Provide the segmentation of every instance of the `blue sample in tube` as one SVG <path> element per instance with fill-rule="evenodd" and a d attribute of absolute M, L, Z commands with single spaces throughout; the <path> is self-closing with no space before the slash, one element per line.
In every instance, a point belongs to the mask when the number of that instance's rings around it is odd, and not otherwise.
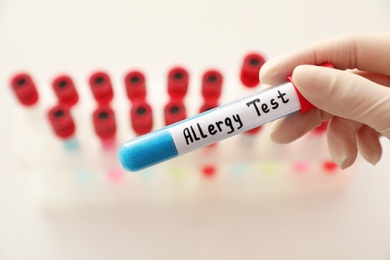
<path fill-rule="evenodd" d="M 118 156 L 124 169 L 131 171 L 137 171 L 142 169 L 178 156 L 178 152 L 176 148 L 169 130 L 163 129 L 145 135 L 135 139 L 134 141 L 123 144 L 119 149 Z"/>

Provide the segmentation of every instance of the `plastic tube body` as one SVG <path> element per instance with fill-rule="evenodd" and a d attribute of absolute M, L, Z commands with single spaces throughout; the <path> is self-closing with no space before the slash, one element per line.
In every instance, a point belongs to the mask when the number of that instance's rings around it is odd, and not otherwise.
<path fill-rule="evenodd" d="M 260 91 L 247 97 L 238 100 L 218 107 L 148 134 L 129 141 L 123 144 L 119 149 L 118 156 L 123 167 L 128 170 L 132 171 L 136 171 L 175 157 L 198 149 L 249 130 L 290 114 L 301 110 L 302 102 L 297 91 L 291 81 L 287 83 Z"/>

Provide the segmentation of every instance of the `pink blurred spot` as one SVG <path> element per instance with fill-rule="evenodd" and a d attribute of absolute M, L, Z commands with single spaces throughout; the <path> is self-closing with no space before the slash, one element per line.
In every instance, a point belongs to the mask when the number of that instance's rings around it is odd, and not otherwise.
<path fill-rule="evenodd" d="M 122 170 L 118 169 L 111 169 L 107 171 L 107 177 L 109 181 L 113 183 L 117 183 L 121 181 L 122 180 L 124 175 Z"/>
<path fill-rule="evenodd" d="M 310 166 L 308 162 L 296 162 L 293 166 L 294 170 L 297 172 L 302 173 L 308 170 Z"/>

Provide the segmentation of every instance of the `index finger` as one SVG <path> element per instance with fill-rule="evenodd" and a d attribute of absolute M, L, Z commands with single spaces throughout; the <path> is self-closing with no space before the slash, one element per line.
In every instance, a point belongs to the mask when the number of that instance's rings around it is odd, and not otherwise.
<path fill-rule="evenodd" d="M 292 75 L 294 68 L 300 65 L 306 64 L 319 65 L 325 63 L 331 63 L 337 69 L 345 70 L 346 69 L 355 69 L 372 72 L 385 75 L 390 75 L 390 53 L 389 49 L 390 43 L 390 33 L 354 33 L 314 43 L 309 45 L 272 59 L 263 65 L 260 72 L 260 81 L 266 84 L 274 85 L 285 81 L 287 76 Z"/>

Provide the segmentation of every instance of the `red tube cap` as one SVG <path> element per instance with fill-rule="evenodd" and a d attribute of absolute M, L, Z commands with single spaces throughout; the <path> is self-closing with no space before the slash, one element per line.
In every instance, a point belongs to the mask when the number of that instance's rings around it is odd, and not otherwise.
<path fill-rule="evenodd" d="M 243 85 L 250 88 L 250 87 L 254 87 L 258 85 L 260 83 L 259 78 L 259 72 L 266 60 L 261 54 L 255 53 L 248 53 L 244 58 L 243 63 L 241 69 L 240 78 Z"/>
<path fill-rule="evenodd" d="M 116 124 L 114 111 L 108 106 L 106 105 L 99 105 L 95 110 L 93 113 L 93 121 L 95 132 L 101 139 L 108 139 L 114 137 L 116 132 Z"/>
<path fill-rule="evenodd" d="M 189 81 L 189 75 L 186 69 L 185 69 L 181 67 L 175 67 L 170 70 L 168 74 L 168 95 L 169 95 L 171 99 L 183 99 L 187 93 Z"/>
<path fill-rule="evenodd" d="M 203 74 L 202 81 L 202 94 L 203 98 L 207 100 L 212 99 L 217 99 L 220 97 L 222 88 L 223 78 L 222 74 L 219 71 L 215 70 L 208 70 Z"/>
<path fill-rule="evenodd" d="M 126 74 L 124 81 L 125 81 L 125 85 L 127 96 L 128 97 L 130 101 L 134 102 L 138 100 L 144 100 L 146 97 L 146 84 L 145 77 L 143 73 L 139 71 L 131 71 Z"/>
<path fill-rule="evenodd" d="M 31 106 L 37 103 L 39 96 L 35 85 L 31 77 L 26 73 L 22 73 L 15 75 L 11 80 L 11 85 L 12 89 L 20 103 L 25 106 Z"/>
<path fill-rule="evenodd" d="M 164 109 L 164 113 L 165 125 L 167 126 L 185 119 L 186 117 L 186 110 L 184 104 L 181 100 L 171 100 L 165 105 Z"/>
<path fill-rule="evenodd" d="M 152 130 L 153 126 L 153 112 L 151 106 L 144 100 L 139 100 L 134 103 L 133 104 L 130 113 L 131 124 L 134 131 L 137 135 L 141 135 L 149 133 Z"/>
<path fill-rule="evenodd" d="M 70 137 L 74 135 L 75 131 L 75 126 L 74 121 L 69 111 L 69 107 L 63 104 L 58 104 L 50 109 L 48 112 L 48 118 L 49 122 L 51 125 L 54 132 L 59 138 L 64 139 L 70 138 Z"/>
<path fill-rule="evenodd" d="M 62 103 L 70 107 L 74 105 L 78 102 L 79 98 L 78 94 L 73 81 L 69 76 L 65 75 L 60 75 L 53 80 L 52 85 L 54 91 L 60 103 Z"/>
<path fill-rule="evenodd" d="M 107 73 L 103 72 L 95 72 L 97 73 L 93 73 L 89 79 L 89 83 L 94 97 L 96 101 L 100 104 L 109 104 L 110 102 L 113 98 L 113 91 L 110 78 Z"/>

